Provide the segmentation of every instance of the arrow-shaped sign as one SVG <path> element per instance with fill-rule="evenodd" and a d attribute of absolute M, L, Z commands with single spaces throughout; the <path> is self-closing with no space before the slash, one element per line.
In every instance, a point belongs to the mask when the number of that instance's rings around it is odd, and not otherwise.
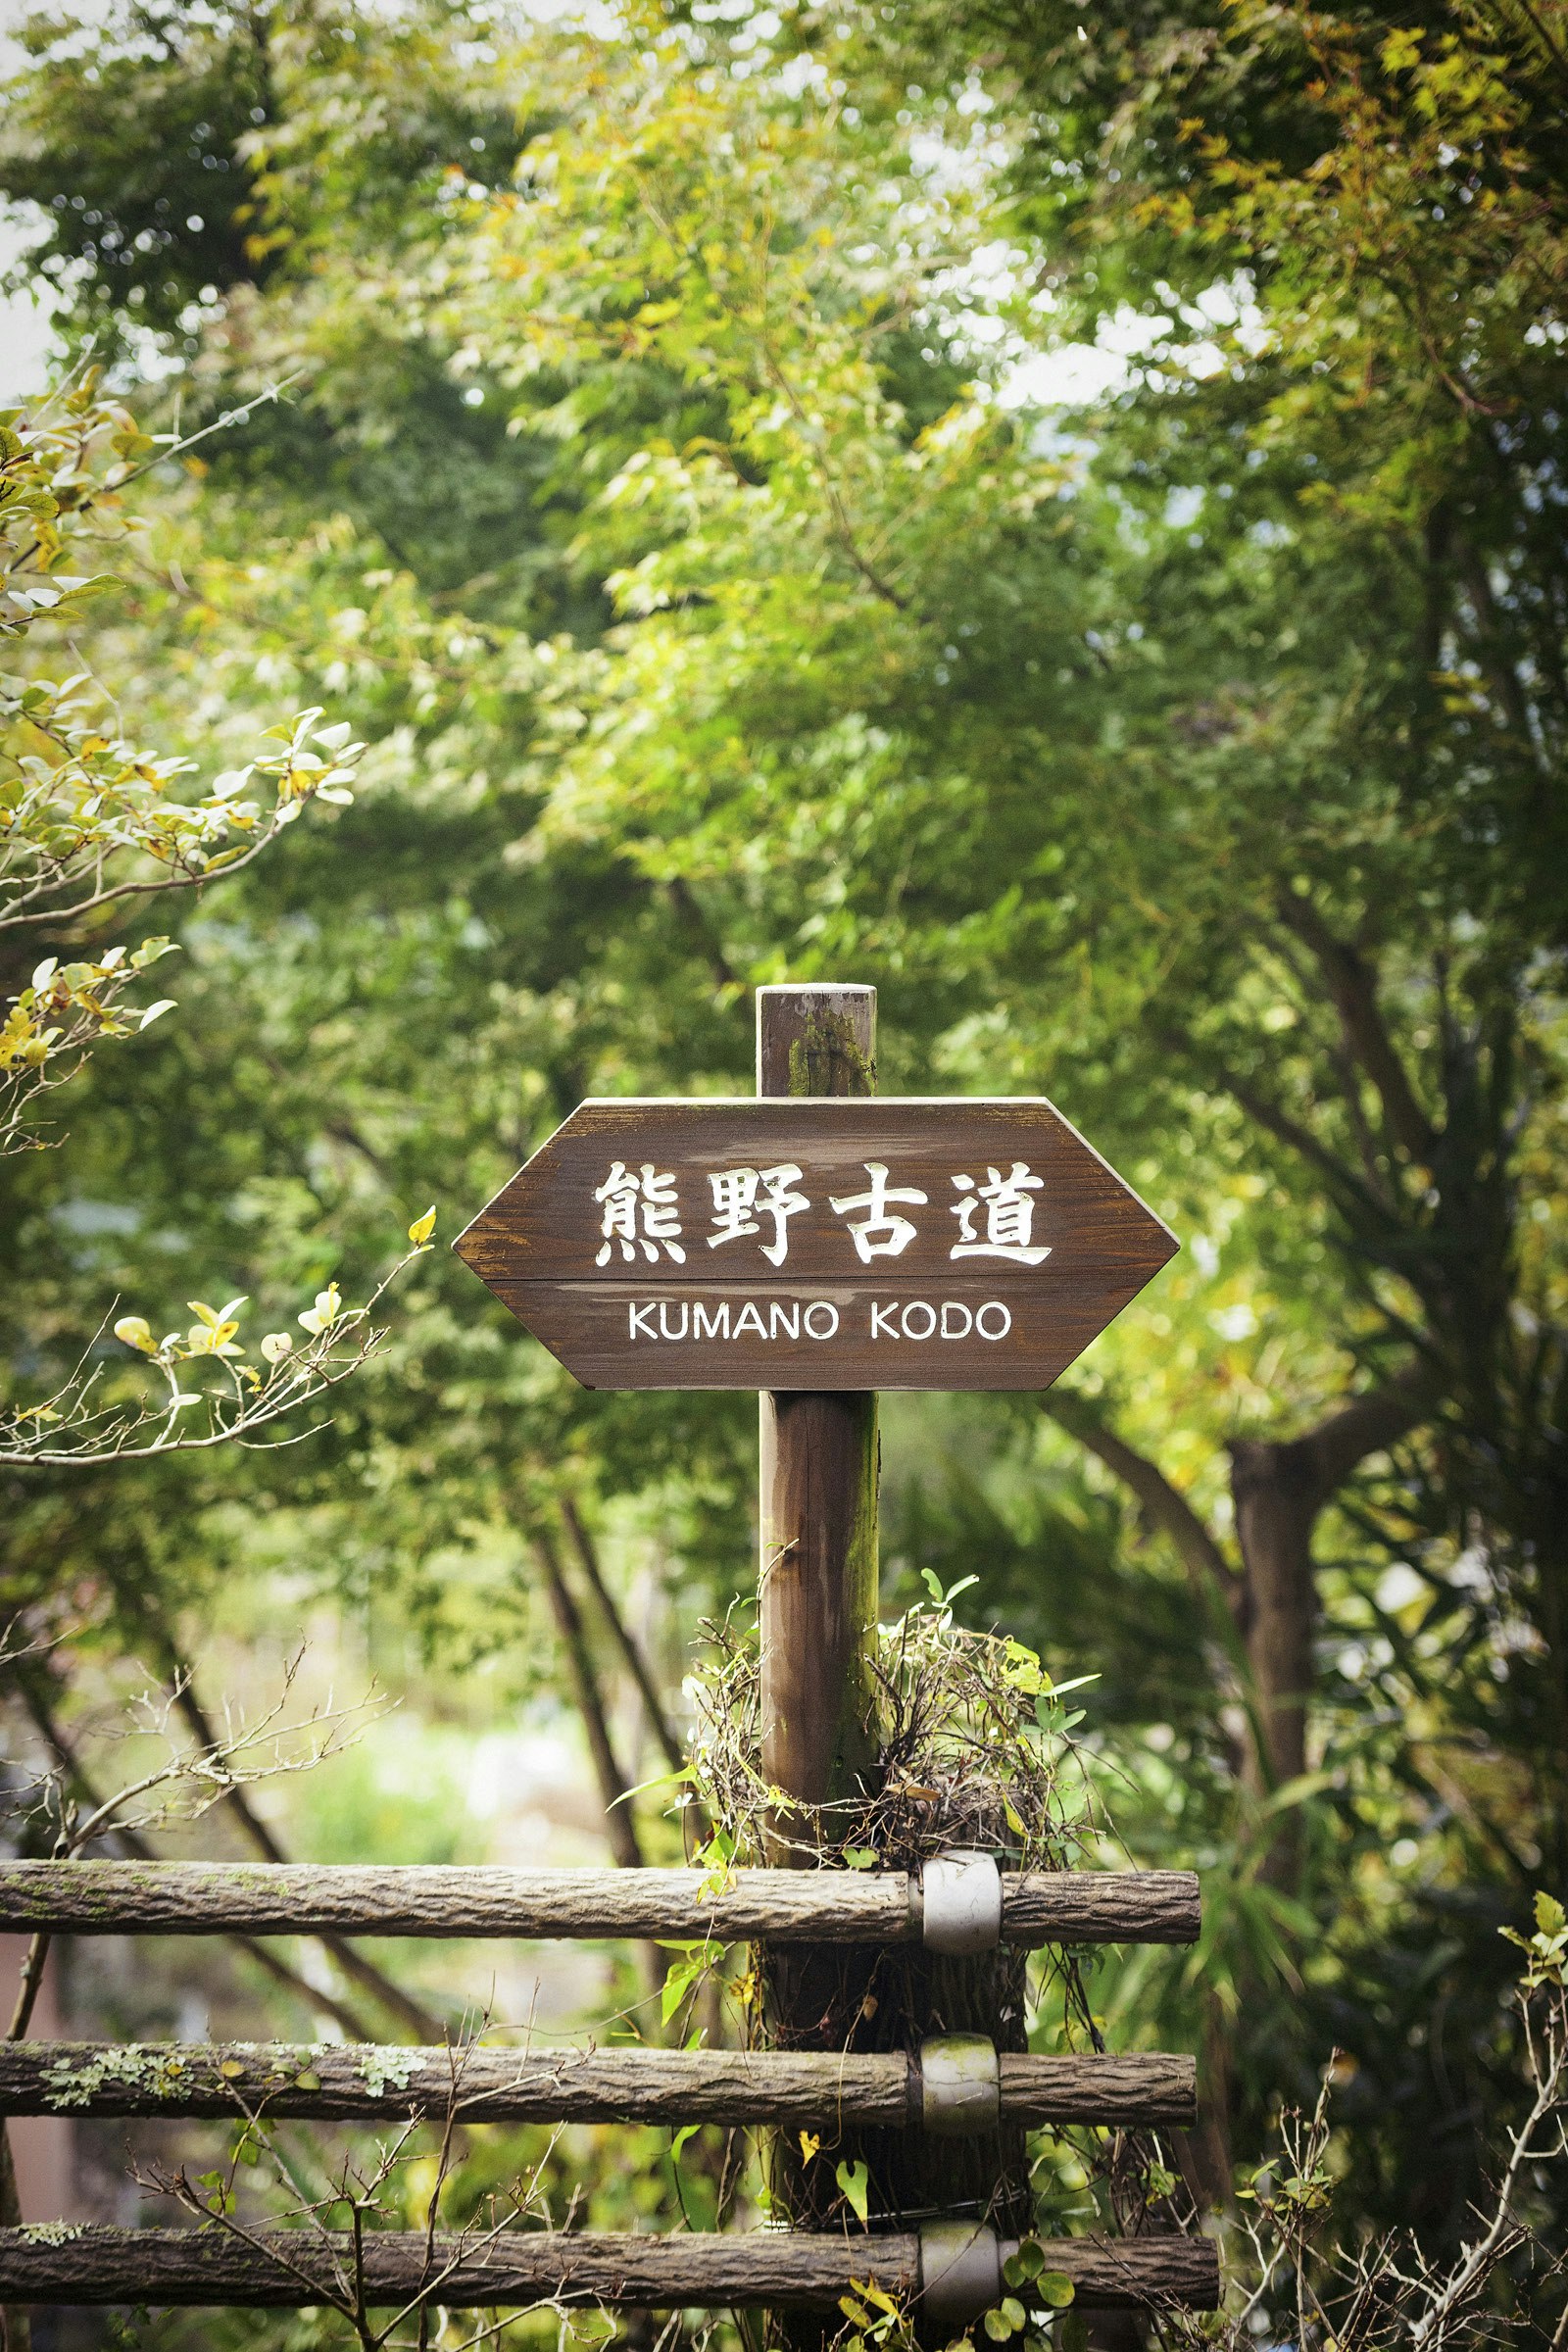
<path fill-rule="evenodd" d="M 458 1252 L 524 1325 L 586 1386 L 605 1389 L 1007 1390 L 1049 1386 L 1179 1248 L 1169 1231 L 1045 1099 L 592 1100 L 581 1104 L 456 1242 Z"/>

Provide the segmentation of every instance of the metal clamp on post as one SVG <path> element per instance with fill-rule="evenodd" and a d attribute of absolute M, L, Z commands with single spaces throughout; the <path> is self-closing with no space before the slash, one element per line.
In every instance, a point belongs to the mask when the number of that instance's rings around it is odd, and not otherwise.
<path fill-rule="evenodd" d="M 919 2053 L 922 2126 L 936 2136 L 965 2136 L 998 2130 L 1000 2123 L 1000 2063 L 995 2044 L 986 2036 L 973 2034 L 951 2034 L 924 2038 Z"/>
<path fill-rule="evenodd" d="M 920 2334 L 928 2341 L 941 2344 L 1000 2301 L 1003 2289 L 1001 2245 L 995 2232 L 986 2226 L 960 2220 L 927 2222 L 920 2227 Z"/>
<path fill-rule="evenodd" d="M 971 1956 L 997 1947 L 1001 1938 L 1002 1907 L 1001 1876 L 993 1856 L 978 1851 L 948 1854 L 922 1865 L 922 1936 L 926 1948 L 952 1957 Z"/>

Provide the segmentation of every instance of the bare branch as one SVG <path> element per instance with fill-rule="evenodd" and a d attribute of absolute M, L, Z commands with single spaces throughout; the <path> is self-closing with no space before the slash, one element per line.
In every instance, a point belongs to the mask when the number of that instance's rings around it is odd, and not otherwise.
<path fill-rule="evenodd" d="M 1437 1147 L 1437 1133 L 1421 1107 L 1384 1019 L 1377 998 L 1375 970 L 1357 950 L 1335 937 L 1308 896 L 1288 890 L 1278 901 L 1281 919 L 1302 942 L 1316 958 L 1338 1012 L 1348 1049 L 1368 1076 L 1382 1103 L 1391 1134 L 1417 1164 L 1429 1165 Z"/>
<path fill-rule="evenodd" d="M 230 1933 L 227 1939 L 283 1988 L 309 2008 L 331 2019 L 356 2042 L 370 2038 L 365 2021 L 353 2009 L 309 1983 L 283 1961 L 267 1942 L 245 1933 Z M 92 1810 L 102 1812 L 104 1800 L 56 1717 L 37 1676 L 16 1675 L 15 1684 L 27 1712 L 55 1757 L 65 1788 Z M 153 1847 L 137 1829 L 121 1824 L 113 1832 L 118 1843 L 131 1859 L 147 1862 L 157 1859 Z"/>
<path fill-rule="evenodd" d="M 442 2036 L 439 2020 L 342 1936 L 326 1932 L 318 1939 L 346 1977 L 387 2009 L 421 2040 L 433 2042 Z M 223 1793 L 229 1808 L 258 1851 L 270 1862 L 286 1865 L 290 1858 L 249 1799 L 244 1783 L 236 1777 Z M 190 1671 L 172 1651 L 175 1700 L 203 1749 L 216 1753 L 221 1743 L 198 1697 Z"/>
<path fill-rule="evenodd" d="M 1152 1459 L 1142 1455 L 1111 1428 L 1102 1412 L 1083 1394 L 1057 1386 L 1042 1395 L 1041 1408 L 1128 1487 L 1151 1524 L 1171 1539 L 1205 1607 L 1217 1596 L 1238 1623 L 1245 1608 L 1245 1586 L 1206 1526 L 1185 1496 Z"/>
<path fill-rule="evenodd" d="M 624 1800 L 634 1785 L 615 1757 L 603 1698 L 579 1610 L 564 1577 L 555 1535 L 542 1524 L 531 1531 L 531 1543 L 545 1580 L 598 1778 L 605 1813 L 605 1835 L 620 1866 L 640 1870 L 645 1860 L 631 1810 Z"/>
<path fill-rule="evenodd" d="M 1325 1501 L 1366 1456 L 1384 1450 L 1431 1417 L 1437 1399 L 1428 1369 L 1417 1363 L 1379 1389 L 1358 1396 L 1298 1443 L 1307 1455 L 1320 1495 Z"/>

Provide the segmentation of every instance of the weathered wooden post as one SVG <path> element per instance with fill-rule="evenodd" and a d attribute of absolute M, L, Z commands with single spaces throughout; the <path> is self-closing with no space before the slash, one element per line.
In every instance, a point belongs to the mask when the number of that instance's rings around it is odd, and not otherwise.
<path fill-rule="evenodd" d="M 832 1823 L 818 1809 L 846 1796 L 874 1763 L 876 1744 L 871 1658 L 878 1609 L 878 1401 L 876 1392 L 842 1390 L 760 1393 L 759 1617 L 763 1779 L 798 1801 L 772 1821 L 767 1858 L 775 1866 L 808 1865 Z M 757 999 L 757 1089 L 759 1097 L 863 1098 L 875 1090 L 876 991 L 863 985 L 760 988 Z M 761 1948 L 769 2038 L 782 2051 L 844 2049 L 868 1993 L 879 1956 L 873 1948 L 833 1952 Z M 768 2171 L 776 2210 L 801 2226 L 821 2220 L 838 2195 L 834 2162 L 807 2161 L 795 2133 L 774 2134 Z M 791 2343 L 822 2342 L 825 2325 L 815 2314 L 776 2315 L 775 2324 Z M 853 2162 L 861 2155 L 859 2135 L 841 2129 L 830 2155 Z"/>
<path fill-rule="evenodd" d="M 780 1867 L 808 1860 L 819 1834 L 814 1808 L 844 1793 L 846 1781 L 870 1766 L 875 1750 L 870 1654 L 878 1613 L 878 1433 L 876 1392 L 792 1390 L 760 1395 L 760 1621 L 762 1770 L 767 1782 L 798 1799 L 798 1809 L 776 1823 L 767 1859 Z M 757 995 L 757 1090 L 760 1097 L 864 1097 L 874 1092 L 876 991 L 868 986 L 761 987 Z"/>

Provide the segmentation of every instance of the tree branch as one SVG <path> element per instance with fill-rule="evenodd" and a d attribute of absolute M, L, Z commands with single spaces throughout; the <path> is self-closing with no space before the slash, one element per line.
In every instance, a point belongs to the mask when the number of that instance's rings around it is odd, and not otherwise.
<path fill-rule="evenodd" d="M 233 1933 L 226 1939 L 310 2009 L 332 2019 L 356 2042 L 373 2039 L 365 2021 L 352 2008 L 310 1984 L 262 1941 L 244 1933 Z M 58 1723 L 44 1695 L 31 1677 L 17 1675 L 14 1682 L 28 1714 L 56 1760 L 68 1783 L 93 1811 L 102 1810 L 103 1800 Z M 147 1838 L 134 1829 L 117 1825 L 112 1833 L 132 1860 L 153 1861 L 157 1858 Z"/>
<path fill-rule="evenodd" d="M 564 1645 L 578 1706 L 583 1720 L 605 1808 L 606 1836 L 618 1864 L 627 1868 L 643 1868 L 644 1858 L 633 1815 L 625 1799 L 632 1785 L 615 1758 L 604 1703 L 579 1609 L 565 1580 L 554 1534 L 546 1525 L 531 1530 L 532 1545 L 544 1575 L 552 1608 Z"/>
<path fill-rule="evenodd" d="M 1463 532 L 1455 530 L 1454 539 L 1459 570 L 1475 616 L 1476 634 L 1491 673 L 1494 689 L 1504 710 L 1509 730 L 1529 758 L 1538 779 L 1543 765 L 1526 694 L 1515 664 L 1504 649 L 1505 631 L 1482 558 Z"/>
<path fill-rule="evenodd" d="M 735 988 L 740 985 L 736 974 L 727 961 L 720 943 L 705 911 L 685 877 L 677 874 L 668 878 L 664 887 L 672 907 L 691 934 L 695 947 L 707 963 L 715 989 L 722 991 Z"/>
<path fill-rule="evenodd" d="M 1176 1031 L 1163 1031 L 1159 1039 L 1172 1052 L 1191 1063 L 1196 1061 L 1206 1082 L 1223 1090 L 1261 1127 L 1315 1167 L 1335 1193 L 1359 1208 L 1369 1221 L 1388 1228 L 1395 1223 L 1392 1211 L 1361 1179 L 1306 1127 L 1243 1077 L 1233 1071 L 1201 1044 Z"/>
<path fill-rule="evenodd" d="M 1152 1460 L 1140 1453 L 1110 1428 L 1095 1406 L 1079 1393 L 1057 1387 L 1042 1395 L 1042 1409 L 1128 1487 L 1148 1519 L 1172 1541 L 1205 1607 L 1217 1594 L 1234 1622 L 1240 1623 L 1245 1604 L 1245 1588 L 1211 1534 L 1188 1500 Z"/>
<path fill-rule="evenodd" d="M 424 2042 L 439 2043 L 445 2035 L 442 2024 L 346 1938 L 331 1933 L 324 1933 L 318 1938 L 347 1978 L 368 1992 Z M 202 1746 L 218 1751 L 221 1743 L 195 1691 L 190 1672 L 171 1648 L 168 1652 L 176 1703 Z M 237 1781 L 227 1789 L 225 1801 L 260 1854 L 270 1863 L 287 1863 L 290 1859 L 268 1825 L 254 1809 L 244 1786 Z"/>
<path fill-rule="evenodd" d="M 1358 1396 L 1297 1443 L 1304 1451 L 1323 1503 L 1365 1457 L 1388 1447 L 1430 1417 L 1437 1401 L 1427 1368 L 1417 1363 L 1379 1389 Z"/>
<path fill-rule="evenodd" d="M 1334 936 L 1308 897 L 1287 890 L 1278 901 L 1281 919 L 1314 955 L 1329 989 L 1349 1050 L 1366 1073 L 1381 1100 L 1391 1134 L 1416 1163 L 1430 1165 L 1437 1144 L 1437 1133 L 1420 1105 L 1377 1003 L 1375 968 L 1355 950 Z"/>
<path fill-rule="evenodd" d="M 653 1734 L 673 1773 L 683 1771 L 688 1759 L 665 1712 L 641 1650 L 621 1615 L 606 1584 L 593 1539 L 572 1496 L 563 1496 L 562 1512 L 585 1577 L 592 1590 L 637 1688 Z"/>

